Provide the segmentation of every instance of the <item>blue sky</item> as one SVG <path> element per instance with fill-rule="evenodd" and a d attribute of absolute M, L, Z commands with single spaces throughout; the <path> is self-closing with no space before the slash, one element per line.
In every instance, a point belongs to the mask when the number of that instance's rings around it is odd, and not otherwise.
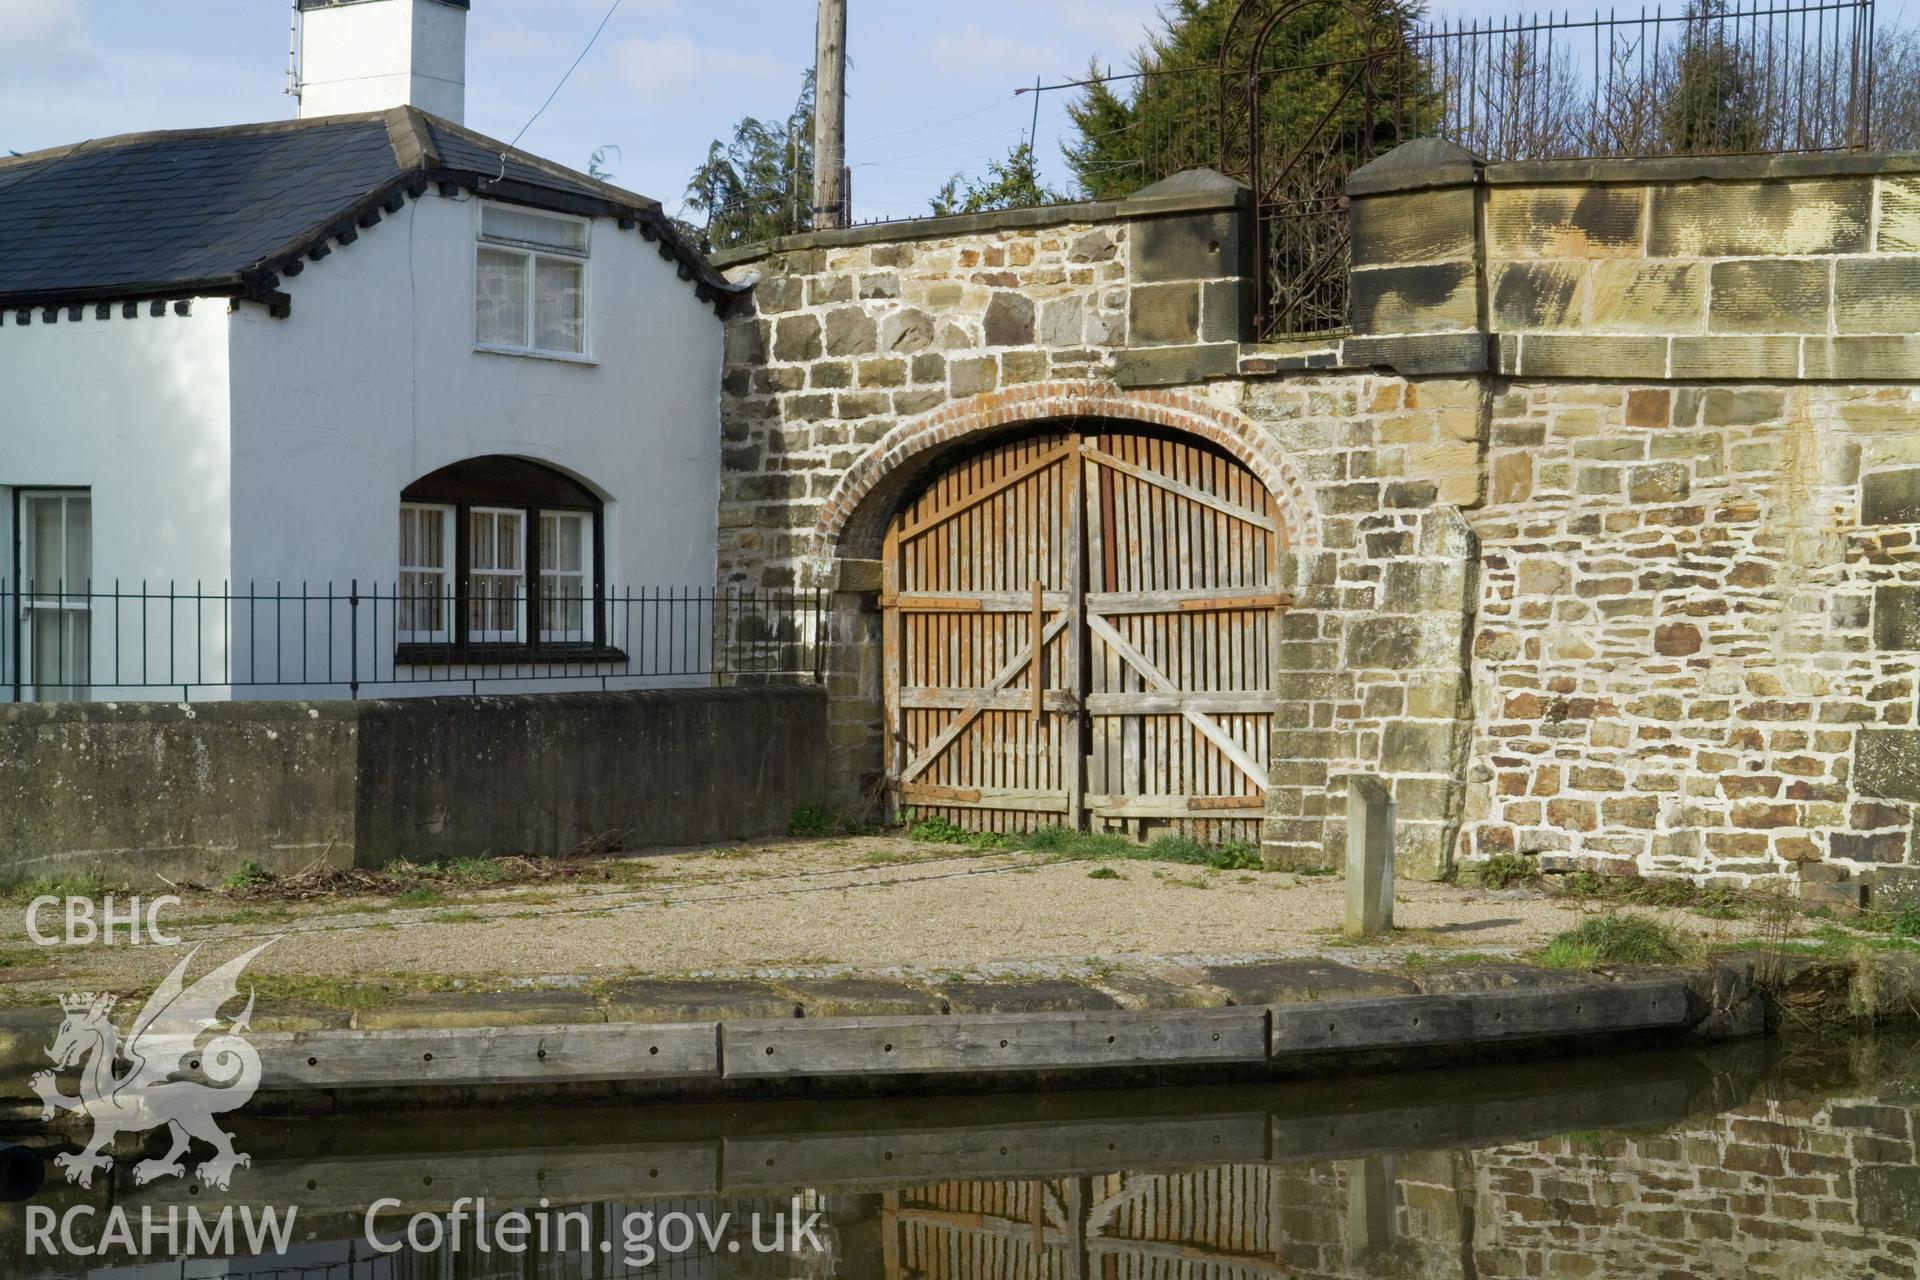
<path fill-rule="evenodd" d="M 954 171 L 974 173 L 1021 138 L 1032 117 L 1032 97 L 1013 94 L 1037 76 L 1075 78 L 1093 57 L 1121 68 L 1157 9 L 1157 0 L 850 0 L 848 140 L 857 217 L 909 216 L 926 211 L 926 198 Z M 293 112 L 285 87 L 290 4 L 285 0 L 0 0 L 0 149 L 23 151 L 121 132 L 283 118 Z M 623 0 L 597 45 L 521 145 L 581 168 L 595 147 L 613 145 L 622 153 L 610 163 L 618 182 L 678 207 L 687 178 L 710 142 L 741 115 L 784 118 L 812 55 L 816 0 Z M 607 11 L 610 0 L 472 0 L 467 123 L 486 133 L 509 139 L 526 124 Z M 1051 180 L 1067 185 L 1058 146 L 1066 94 L 1049 94 L 1040 105 L 1041 154 Z M 1533 8 L 1491 0 L 1435 0 L 1434 15 L 1483 16 Z M 1881 6 L 1882 26 L 1915 0 Z"/>

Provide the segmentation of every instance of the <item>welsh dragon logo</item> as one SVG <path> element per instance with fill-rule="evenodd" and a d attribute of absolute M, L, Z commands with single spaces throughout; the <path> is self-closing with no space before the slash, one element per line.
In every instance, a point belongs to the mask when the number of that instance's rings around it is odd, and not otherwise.
<path fill-rule="evenodd" d="M 238 996 L 237 981 L 249 962 L 274 941 L 270 939 L 185 986 L 184 976 L 199 948 L 189 951 L 140 1009 L 123 1049 L 110 1016 L 116 997 L 106 994 L 82 993 L 60 998 L 66 1015 L 48 1052 L 58 1071 L 84 1064 L 77 1098 L 60 1094 L 54 1071 L 39 1071 L 29 1082 L 44 1104 L 42 1119 L 51 1119 L 57 1109 L 86 1113 L 94 1123 L 93 1137 L 83 1151 L 54 1157 L 70 1182 L 89 1188 L 95 1171 L 111 1169 L 114 1159 L 102 1151 L 117 1134 L 168 1126 L 172 1145 L 164 1156 L 139 1162 L 132 1173 L 140 1186 L 163 1176 L 185 1176 L 183 1159 L 195 1138 L 213 1147 L 216 1154 L 199 1165 L 199 1178 L 210 1187 L 227 1189 L 234 1168 L 251 1163 L 215 1121 L 216 1116 L 243 1107 L 256 1092 L 262 1075 L 259 1053 L 241 1034 L 250 1029 L 253 994 L 240 1015 L 203 1045 L 199 1039 L 220 1022 L 220 1009 Z M 175 1077 L 193 1071 L 214 1083 Z"/>

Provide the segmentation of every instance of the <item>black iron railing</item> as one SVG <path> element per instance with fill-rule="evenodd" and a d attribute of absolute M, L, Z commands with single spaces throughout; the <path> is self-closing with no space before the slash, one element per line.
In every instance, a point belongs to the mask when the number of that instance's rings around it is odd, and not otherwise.
<path fill-rule="evenodd" d="M 1696 0 L 1675 8 L 1473 21 L 1415 22 L 1397 0 L 1243 0 L 1232 15 L 1219 64 L 1202 67 L 1148 66 L 1131 73 L 1038 88 L 1071 94 L 1079 135 L 1067 154 L 1086 193 L 1113 199 L 1186 168 L 1212 164 L 1252 188 L 1259 267 L 1256 326 L 1260 338 L 1305 337 L 1342 331 L 1348 318 L 1347 178 L 1353 170 L 1413 137 L 1442 136 L 1492 161 L 1837 151 L 1870 148 L 1882 134 L 1900 143 L 1919 135 L 1920 93 L 1875 80 L 1874 0 Z"/>
<path fill-rule="evenodd" d="M 192 585 L 0 582 L 0 700 L 51 701 L 154 697 L 200 700 L 478 693 L 484 688 L 617 689 L 659 684 L 819 681 L 823 594 L 815 590 L 647 588 L 526 599 L 524 594 L 420 591 L 392 583 Z"/>
<path fill-rule="evenodd" d="M 1436 87 L 1433 118 L 1412 121 L 1491 160 L 1813 152 L 1868 148 L 1874 140 L 1874 8 L 1872 0 L 1772 4 L 1737 0 L 1729 4 L 1577 19 L 1568 14 L 1497 21 L 1444 22 L 1419 33 L 1412 43 Z"/>
<path fill-rule="evenodd" d="M 1358 6 L 1346 0 L 1308 0 L 1299 15 L 1323 8 L 1354 28 L 1347 46 L 1317 57 L 1277 39 L 1251 65 L 1159 66 L 1021 90 L 1082 98 L 1110 92 L 1130 108 L 1121 120 L 1087 117 L 1069 152 L 1088 195 L 1115 197 L 1197 165 L 1244 167 L 1231 153 L 1247 132 L 1242 116 L 1259 103 L 1278 163 L 1313 152 L 1302 128 L 1276 129 L 1282 123 L 1323 126 L 1321 141 L 1340 151 L 1370 153 L 1415 136 L 1443 136 L 1493 161 L 1869 149 L 1884 130 L 1905 139 L 1900 121 L 1879 118 L 1906 110 L 1901 86 L 1876 83 L 1875 0 L 1740 0 L 1620 13 L 1615 10 L 1422 23 L 1401 20 L 1392 4 Z M 1354 91 L 1344 109 L 1332 100 L 1349 81 Z M 1308 47 L 1327 53 L 1324 37 Z"/>

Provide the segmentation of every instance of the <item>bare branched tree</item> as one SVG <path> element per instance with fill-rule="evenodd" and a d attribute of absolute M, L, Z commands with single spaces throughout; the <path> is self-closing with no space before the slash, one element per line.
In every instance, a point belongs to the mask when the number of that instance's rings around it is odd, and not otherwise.
<path fill-rule="evenodd" d="M 1876 41 L 1874 62 L 1871 124 L 1873 145 L 1878 149 L 1899 151 L 1920 150 L 1920 30 L 1912 28 L 1895 28 L 1880 33 Z"/>
<path fill-rule="evenodd" d="M 1684 13 L 1599 24 L 1548 19 L 1442 30 L 1428 41 L 1445 114 L 1437 130 L 1491 159 L 1540 159 L 1579 156 L 1645 156 L 1829 150 L 1868 145 L 1897 148 L 1920 146 L 1920 40 L 1909 30 L 1884 31 L 1877 40 L 1869 137 L 1866 28 L 1830 24 L 1811 32 L 1788 11 L 1727 10 L 1723 0 L 1692 0 Z"/>

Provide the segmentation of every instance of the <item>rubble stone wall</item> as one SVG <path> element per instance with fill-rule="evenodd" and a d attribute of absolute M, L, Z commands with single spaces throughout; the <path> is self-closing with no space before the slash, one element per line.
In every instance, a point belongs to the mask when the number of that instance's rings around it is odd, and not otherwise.
<path fill-rule="evenodd" d="M 1143 421 L 1208 437 L 1268 478 L 1288 525 L 1287 588 L 1264 851 L 1272 865 L 1339 865 L 1349 776 L 1376 772 L 1395 788 L 1402 874 L 1444 876 L 1459 858 L 1527 854 L 1548 869 L 1801 881 L 1808 891 L 1857 902 L 1864 883 L 1906 888 L 1920 783 L 1914 673 L 1920 662 L 1920 311 L 1920 168 L 1901 156 L 1485 166 L 1443 143 L 1414 143 L 1353 177 L 1353 331 L 1324 339 L 1254 343 L 1246 323 L 1252 285 L 1245 195 L 1216 175 L 1187 175 L 1123 200 L 819 233 L 721 257 L 730 276 L 757 280 L 751 303 L 728 323 L 720 571 L 725 584 L 826 586 L 834 592 L 830 777 L 844 799 L 870 789 L 880 767 L 877 534 L 894 499 L 965 445 L 1074 414 Z"/>

